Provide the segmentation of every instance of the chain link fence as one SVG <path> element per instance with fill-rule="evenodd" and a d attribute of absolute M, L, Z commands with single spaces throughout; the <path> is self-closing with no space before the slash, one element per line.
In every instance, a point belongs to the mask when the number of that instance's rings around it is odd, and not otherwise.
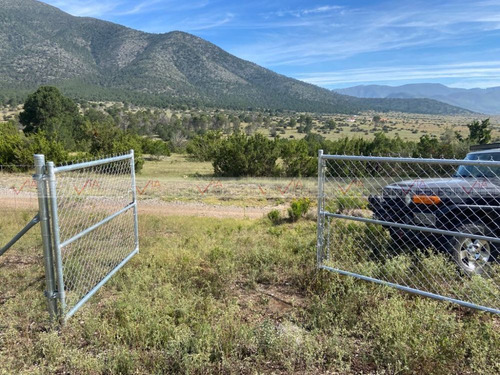
<path fill-rule="evenodd" d="M 139 250 L 134 152 L 108 158 L 56 167 L 52 162 L 45 163 L 44 155 L 35 155 L 35 166 L 4 166 L 0 172 L 0 213 L 28 224 L 13 236 L 12 229 L 19 226 L 10 222 L 0 223 L 0 239 L 8 244 L 0 248 L 0 255 L 4 254 L 36 224 L 40 224 L 43 255 L 37 256 L 42 258 L 45 275 L 45 294 L 50 315 L 64 321 L 70 317 L 115 273 Z M 1 267 L 19 258 L 19 254 L 9 253 L 8 257 L 2 257 Z M 29 222 L 30 214 L 35 215 Z"/>
<path fill-rule="evenodd" d="M 55 259 L 58 296 L 61 312 L 66 319 L 75 313 L 82 304 L 95 293 L 103 283 L 138 251 L 137 213 L 134 165 L 133 153 L 126 155 L 84 163 L 56 167 L 51 163 L 47 163 L 47 170 L 50 200 L 50 211 Z"/>
<path fill-rule="evenodd" d="M 374 157 L 319 154 L 318 236 L 317 253 L 318 267 L 394 287 L 407 291 L 500 314 L 500 150 L 472 152 L 463 160 Z"/>

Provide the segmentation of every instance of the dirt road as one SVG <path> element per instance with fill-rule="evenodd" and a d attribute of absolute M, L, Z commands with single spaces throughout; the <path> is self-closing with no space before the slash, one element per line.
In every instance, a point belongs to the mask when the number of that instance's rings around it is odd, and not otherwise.
<path fill-rule="evenodd" d="M 223 205 L 212 205 L 195 202 L 165 202 L 154 199 L 138 200 L 139 214 L 150 214 L 166 216 L 192 216 L 203 217 L 226 218 L 249 218 L 256 219 L 265 216 L 270 210 L 275 209 L 283 210 L 284 206 L 246 207 Z M 0 214 L 5 214 L 17 210 L 29 210 L 36 211 L 38 206 L 37 200 L 35 196 L 0 197 Z"/>

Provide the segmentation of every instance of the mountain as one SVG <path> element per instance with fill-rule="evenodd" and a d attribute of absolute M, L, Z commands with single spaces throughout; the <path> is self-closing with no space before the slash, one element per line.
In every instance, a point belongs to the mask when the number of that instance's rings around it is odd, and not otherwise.
<path fill-rule="evenodd" d="M 468 109 L 471 111 L 488 114 L 500 114 L 500 87 L 495 87 L 483 89 L 477 88 L 470 89 L 456 88 L 451 88 L 441 84 L 423 83 L 425 84 L 410 84 L 399 86 L 371 85 L 363 85 L 340 89 L 336 89 L 335 92 L 362 98 L 424 98 L 437 100 L 452 105 Z"/>
<path fill-rule="evenodd" d="M 237 58 L 211 43 L 195 36 L 182 32 L 173 32 L 162 34 L 147 33 L 92 18 L 72 16 L 44 3 L 34 0 L 0 0 L 0 94 L 17 90 L 31 90 L 42 84 L 52 84 L 61 88 L 65 94 L 78 98 L 96 100 L 119 100 L 160 106 L 172 103 L 182 103 L 231 108 L 243 108 L 252 107 L 306 111 L 351 113 L 366 110 L 448 114 L 465 113 L 464 109 L 427 99 L 361 99 L 338 94 L 322 88 L 280 75 L 250 62 Z"/>

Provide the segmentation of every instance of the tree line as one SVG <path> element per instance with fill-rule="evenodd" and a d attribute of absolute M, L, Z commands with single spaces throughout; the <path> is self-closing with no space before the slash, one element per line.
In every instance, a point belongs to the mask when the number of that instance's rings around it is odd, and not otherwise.
<path fill-rule="evenodd" d="M 112 116 L 108 114 L 90 107 L 81 111 L 74 101 L 62 95 L 56 87 L 44 86 L 28 96 L 24 104 L 24 110 L 19 114 L 18 122 L 12 121 L 0 124 L 0 164 L 13 166 L 9 169 L 18 170 L 26 167 L 14 167 L 18 165 L 25 166 L 33 164 L 33 153 L 44 153 L 47 159 L 59 163 L 75 160 L 127 152 L 133 148 L 137 154 L 136 167 L 139 171 L 143 164 L 142 154 L 157 156 L 170 154 L 168 146 L 164 141 L 141 136 L 135 129 L 126 129 L 120 128 Z"/>
<path fill-rule="evenodd" d="M 205 134 L 196 136 L 188 143 L 186 150 L 195 159 L 202 161 L 212 161 L 215 175 L 223 177 L 242 177 L 246 176 L 261 177 L 275 177 L 279 176 L 300 177 L 317 176 L 317 160 L 318 150 L 322 149 L 327 154 L 390 156 L 430 158 L 452 158 L 463 159 L 472 144 L 484 144 L 491 141 L 491 131 L 489 118 L 480 122 L 475 121 L 468 125 L 469 135 L 466 139 L 458 133 L 447 130 L 439 139 L 428 135 L 423 135 L 418 142 L 403 140 L 398 136 L 390 137 L 382 132 L 375 133 L 374 139 L 354 138 L 345 137 L 337 140 L 328 140 L 319 134 L 309 133 L 301 140 L 292 139 L 270 138 L 258 133 L 251 135 L 238 131 L 228 136 L 219 131 L 210 131 Z M 342 163 L 337 163 L 341 166 L 332 172 L 332 176 L 353 173 L 345 162 L 346 171 L 342 171 Z M 360 166 L 360 170 L 367 169 Z"/>
<path fill-rule="evenodd" d="M 187 152 L 195 159 L 212 162 L 215 174 L 219 176 L 315 176 L 317 172 L 317 153 L 320 148 L 330 154 L 375 155 L 395 155 L 417 157 L 428 157 L 463 158 L 471 145 L 491 142 L 491 127 L 488 119 L 469 123 L 469 136 L 465 137 L 448 127 L 439 139 L 425 134 L 417 141 L 406 141 L 397 136 L 389 137 L 383 132 L 376 132 L 372 139 L 357 137 L 345 137 L 335 140 L 327 140 L 321 135 L 313 132 L 313 121 L 320 122 L 319 132 L 337 128 L 339 119 L 321 120 L 317 115 L 288 113 L 274 110 L 235 112 L 216 110 L 212 112 L 194 110 L 189 113 L 182 111 L 169 113 L 161 110 L 130 108 L 128 103 L 109 105 L 84 102 L 78 104 L 61 94 L 56 87 L 44 86 L 28 96 L 24 103 L 24 109 L 16 120 L 0 124 L 0 165 L 31 165 L 33 153 L 42 153 L 58 164 L 65 161 L 126 152 L 133 148 L 138 156 L 137 169 L 142 167 L 144 153 L 156 159 L 171 152 Z M 306 135 L 303 139 L 282 139 L 276 130 L 291 127 Z M 259 133 L 258 129 L 268 129 L 270 137 Z"/>

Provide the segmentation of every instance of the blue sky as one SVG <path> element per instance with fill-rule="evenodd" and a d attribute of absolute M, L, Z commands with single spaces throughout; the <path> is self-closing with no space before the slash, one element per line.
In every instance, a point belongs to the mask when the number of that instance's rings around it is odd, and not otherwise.
<path fill-rule="evenodd" d="M 500 86 L 500 0 L 412 1 L 282 1 L 192 0 L 43 0 L 75 16 L 90 16 L 114 22 L 148 32 L 161 33 L 177 30 L 185 31 L 201 37 L 237 56 L 283 74 L 328 88 L 344 87 L 362 84 L 384 84 L 395 85 L 419 82 L 437 82 L 456 87 L 485 87 Z"/>

